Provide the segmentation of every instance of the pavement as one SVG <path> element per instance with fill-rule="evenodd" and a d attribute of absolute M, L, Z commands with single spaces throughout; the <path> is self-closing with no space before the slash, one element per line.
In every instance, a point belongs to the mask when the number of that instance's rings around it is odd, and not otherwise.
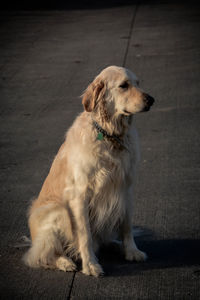
<path fill-rule="evenodd" d="M 199 153 L 200 133 L 200 40 L 199 36 L 200 22 L 200 11 L 197 1 L 140 0 L 142 1 L 76 1 L 69 5 L 61 0 L 61 6 L 53 4 L 49 7 L 40 7 L 40 3 L 32 9 L 28 9 L 27 2 L 23 1 L 23 5 L 12 10 L 12 6 L 0 12 L 0 121 L 1 205 L 1 244 L 0 249 L 1 299 L 153 299 L 187 299 L 200 299 L 200 219 L 200 158 Z M 82 111 L 80 95 L 101 69 L 113 64 L 125 66 L 135 72 L 140 79 L 140 86 L 157 100 L 150 113 L 136 115 L 135 120 L 140 135 L 141 161 L 136 190 L 134 214 L 134 224 L 143 230 L 144 235 L 136 239 L 141 249 L 147 252 L 149 259 L 144 263 L 128 263 L 118 252 L 111 249 L 104 249 L 100 255 L 100 261 L 106 273 L 106 277 L 98 278 L 87 277 L 79 272 L 66 273 L 58 271 L 38 269 L 30 269 L 23 265 L 21 258 L 26 249 L 19 247 L 18 242 L 23 235 L 29 236 L 26 213 L 32 197 L 38 194 L 54 157 L 64 138 L 65 133 L 78 113 Z"/>

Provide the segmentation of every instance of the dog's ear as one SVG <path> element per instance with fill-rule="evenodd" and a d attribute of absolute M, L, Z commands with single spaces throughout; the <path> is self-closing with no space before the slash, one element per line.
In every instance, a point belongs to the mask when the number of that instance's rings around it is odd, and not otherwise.
<path fill-rule="evenodd" d="M 91 83 L 86 90 L 83 95 L 82 102 L 83 105 L 85 110 L 88 112 L 90 112 L 94 110 L 98 101 L 98 99 L 102 98 L 104 93 L 105 88 L 104 88 L 105 86 L 103 81 L 95 81 Z"/>

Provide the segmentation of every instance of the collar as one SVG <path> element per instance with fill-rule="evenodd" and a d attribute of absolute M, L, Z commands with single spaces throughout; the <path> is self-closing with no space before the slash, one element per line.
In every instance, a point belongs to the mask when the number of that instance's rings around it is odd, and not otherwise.
<path fill-rule="evenodd" d="M 123 150 L 124 149 L 128 151 L 130 150 L 124 145 L 124 144 L 122 140 L 117 136 L 113 134 L 114 135 L 109 135 L 106 130 L 103 129 L 96 121 L 92 119 L 94 127 L 95 127 L 98 133 L 97 138 L 97 140 L 104 140 L 104 138 L 106 138 L 111 141 L 114 142 L 115 146 L 117 144 L 119 149 Z M 115 147 L 116 149 L 116 146 Z"/>

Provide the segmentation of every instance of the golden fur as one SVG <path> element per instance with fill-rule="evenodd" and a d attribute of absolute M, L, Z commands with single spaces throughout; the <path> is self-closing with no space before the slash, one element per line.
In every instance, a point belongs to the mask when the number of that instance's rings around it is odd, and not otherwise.
<path fill-rule="evenodd" d="M 135 75 L 125 68 L 112 66 L 103 70 L 88 87 L 83 95 L 82 101 L 85 111 L 78 116 L 67 133 L 65 140 L 53 162 L 49 173 L 44 183 L 38 198 L 33 201 L 29 211 L 29 225 L 32 241 L 32 245 L 24 257 L 25 263 L 31 267 L 57 268 L 64 271 L 72 271 L 76 269 L 75 261 L 79 256 L 82 261 L 82 272 L 88 275 L 98 276 L 104 273 L 99 264 L 95 255 L 100 245 L 108 242 L 117 235 L 122 241 L 126 260 L 144 261 L 147 255 L 138 249 L 133 238 L 131 215 L 132 211 L 134 175 L 138 157 L 137 134 L 133 125 L 133 114 L 143 111 L 148 110 L 153 103 L 153 98 L 143 92 L 138 86 L 138 81 Z M 98 130 L 94 125 L 95 120 L 108 134 L 117 136 L 121 142 L 106 137 L 102 140 L 97 139 Z"/>

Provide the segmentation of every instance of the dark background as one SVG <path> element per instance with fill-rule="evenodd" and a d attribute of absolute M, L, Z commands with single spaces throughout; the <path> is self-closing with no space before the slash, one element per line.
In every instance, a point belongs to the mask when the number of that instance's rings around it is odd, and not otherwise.
<path fill-rule="evenodd" d="M 1 224 L 0 255 L 1 299 L 182 299 L 199 299 L 200 277 L 199 255 L 200 251 L 199 232 L 200 206 L 199 202 L 200 162 L 199 149 L 200 139 L 199 135 L 200 87 L 199 79 L 200 53 L 200 43 L 199 34 L 200 14 L 198 1 L 111 1 L 51 1 L 47 4 L 41 1 L 8 1 L 0 4 L 0 130 L 1 138 L 0 142 Z M 134 215 L 134 224 L 143 230 L 144 235 L 136 239 L 141 249 L 147 252 L 149 259 L 144 263 L 127 263 L 120 253 L 109 248 L 101 250 L 100 261 L 106 273 L 106 277 L 98 279 L 85 276 L 79 272 L 71 273 L 38 269 L 30 269 L 23 265 L 21 258 L 26 249 L 20 247 L 20 238 L 24 235 L 29 235 L 26 214 L 31 198 L 38 194 L 54 157 L 64 139 L 64 135 L 78 113 L 82 111 L 80 95 L 87 86 L 102 69 L 111 64 L 124 66 L 134 71 L 140 79 L 140 84 L 143 89 L 155 97 L 156 103 L 149 113 L 136 115 L 135 122 L 140 135 L 141 161 L 136 189 Z"/>

